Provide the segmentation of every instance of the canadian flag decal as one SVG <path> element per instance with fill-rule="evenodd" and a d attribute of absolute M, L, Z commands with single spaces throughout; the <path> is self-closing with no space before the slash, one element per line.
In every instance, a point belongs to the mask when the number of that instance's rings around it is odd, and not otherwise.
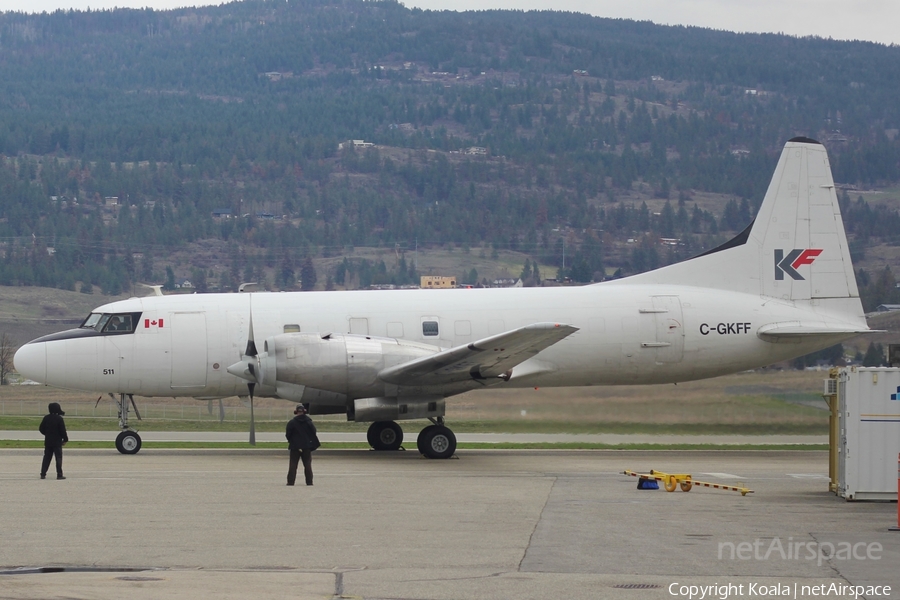
<path fill-rule="evenodd" d="M 158 319 L 144 319 L 144 329 L 157 328 L 163 328 L 164 324 L 164 320 L 162 318 Z"/>

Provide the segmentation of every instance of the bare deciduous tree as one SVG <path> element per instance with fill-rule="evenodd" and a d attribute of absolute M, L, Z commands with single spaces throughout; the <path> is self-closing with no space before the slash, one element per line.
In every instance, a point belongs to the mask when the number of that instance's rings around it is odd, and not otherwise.
<path fill-rule="evenodd" d="M 8 333 L 4 332 L 0 336 L 0 385 L 7 385 L 7 376 L 13 368 L 13 359 L 16 349 L 16 342 Z"/>

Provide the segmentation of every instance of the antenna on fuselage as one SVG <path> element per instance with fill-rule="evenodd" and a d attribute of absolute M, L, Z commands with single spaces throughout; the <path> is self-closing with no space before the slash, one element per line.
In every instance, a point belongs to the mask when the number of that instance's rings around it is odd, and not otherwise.
<path fill-rule="evenodd" d="M 163 285 L 150 285 L 138 282 L 138 285 L 150 289 L 153 293 L 148 296 L 163 296 L 162 289 Z"/>

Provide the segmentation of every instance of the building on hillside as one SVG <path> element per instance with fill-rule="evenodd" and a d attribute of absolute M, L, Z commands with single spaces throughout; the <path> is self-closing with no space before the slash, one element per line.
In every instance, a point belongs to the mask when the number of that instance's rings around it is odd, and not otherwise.
<path fill-rule="evenodd" d="M 456 277 L 434 276 L 421 276 L 420 281 L 420 287 L 424 289 L 447 289 L 456 287 Z"/>
<path fill-rule="evenodd" d="M 515 287 L 519 288 L 523 287 L 523 283 L 521 279 L 511 278 L 500 278 L 492 280 L 490 287 L 498 288 Z"/>
<path fill-rule="evenodd" d="M 351 147 L 356 149 L 361 148 L 371 148 L 375 146 L 375 144 L 371 142 L 367 142 L 361 139 L 354 139 L 339 143 L 337 148 L 340 150 L 346 147 L 348 148 Z"/>
<path fill-rule="evenodd" d="M 274 71 L 264 73 L 265 77 L 274 82 L 284 79 L 292 78 L 294 74 L 290 71 L 282 72 Z"/>

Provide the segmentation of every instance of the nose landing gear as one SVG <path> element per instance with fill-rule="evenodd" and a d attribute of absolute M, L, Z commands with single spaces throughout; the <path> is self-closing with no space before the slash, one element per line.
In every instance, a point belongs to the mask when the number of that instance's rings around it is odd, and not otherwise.
<path fill-rule="evenodd" d="M 118 398 L 110 392 L 110 396 L 116 404 L 118 409 L 119 425 L 122 430 L 117 437 L 115 444 L 118 451 L 123 454 L 136 454 L 141 448 L 142 443 L 140 437 L 136 431 L 132 430 L 128 424 L 129 414 L 130 408 L 133 408 L 138 420 L 142 420 L 132 394 L 119 393 Z"/>
<path fill-rule="evenodd" d="M 120 453 L 127 454 L 135 454 L 140 450 L 142 443 L 141 439 L 137 432 L 130 430 L 120 432 L 115 440 L 116 448 Z"/>

